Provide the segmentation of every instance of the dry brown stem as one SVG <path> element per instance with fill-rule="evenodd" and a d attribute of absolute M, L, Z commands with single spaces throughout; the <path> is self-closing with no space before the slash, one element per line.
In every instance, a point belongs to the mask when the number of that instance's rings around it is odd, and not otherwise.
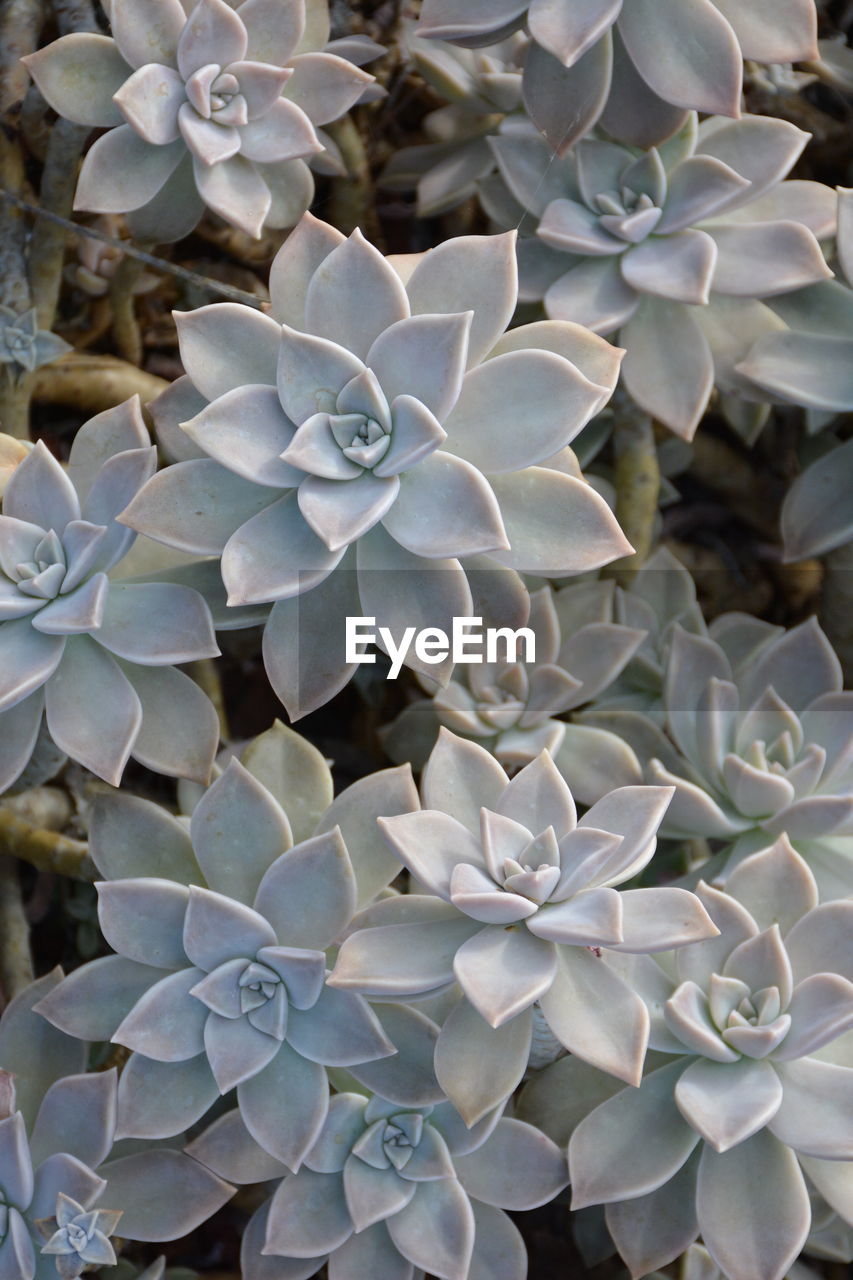
<path fill-rule="evenodd" d="M 228 719 L 218 665 L 214 659 L 204 658 L 187 664 L 187 672 L 205 693 L 216 710 L 220 726 L 220 735 L 223 740 L 227 740 L 230 735 Z"/>
<path fill-rule="evenodd" d="M 135 289 L 143 270 L 142 261 L 125 255 L 118 264 L 110 284 L 110 300 L 112 308 L 112 332 L 116 347 L 122 359 L 134 365 L 139 365 L 143 357 L 143 344 L 135 309 Z"/>
<path fill-rule="evenodd" d="M 0 113 L 6 116 L 19 106 L 27 91 L 30 81 L 29 74 L 19 58 L 32 52 L 35 48 L 43 20 L 43 0 L 5 0 L 0 7 Z"/>
<path fill-rule="evenodd" d="M 376 216 L 373 183 L 367 148 L 358 124 L 352 116 L 347 116 L 326 126 L 327 130 L 337 144 L 347 170 L 347 177 L 335 179 L 329 202 L 329 221 L 347 236 L 358 226 L 373 244 L 382 249 L 382 233 Z"/>
<path fill-rule="evenodd" d="M 741 451 L 701 427 L 692 443 L 693 455 L 689 469 L 690 474 L 708 488 L 724 497 L 726 505 L 740 518 L 772 541 L 777 537 L 777 514 L 768 483 L 752 460 L 747 459 Z"/>
<path fill-rule="evenodd" d="M 56 786 L 37 786 L 14 795 L 7 794 L 3 797 L 2 806 L 14 815 L 39 828 L 43 828 L 53 831 L 61 831 L 66 827 L 73 816 L 74 810 L 70 797 L 65 790 Z"/>
<path fill-rule="evenodd" d="M 853 543 L 848 543 L 827 555 L 825 559 L 825 574 L 821 601 L 820 620 L 841 661 L 847 681 L 853 677 Z"/>
<path fill-rule="evenodd" d="M 60 118 L 52 126 L 41 180 L 40 199 L 43 206 L 66 218 L 71 215 L 80 154 L 91 129 Z M 63 228 L 43 218 L 37 218 L 34 223 L 28 258 L 28 270 L 33 302 L 37 308 L 40 328 L 52 329 L 62 281 L 62 273 L 67 237 Z"/>
<path fill-rule="evenodd" d="M 86 414 L 95 414 L 121 403 L 137 393 L 144 403 L 151 401 L 170 385 L 167 380 L 148 373 L 125 361 L 106 355 L 74 352 L 36 372 L 34 383 L 33 398 L 42 404 L 59 404 L 75 408 Z"/>
<path fill-rule="evenodd" d="M 27 275 L 25 251 L 26 229 L 23 214 L 9 203 L 3 202 L 0 206 L 0 302 L 21 315 L 29 310 L 32 302 Z M 0 424 L 6 433 L 20 439 L 28 439 L 31 374 L 13 378 L 12 373 L 13 366 L 1 366 L 0 371 Z M 19 142 L 8 116 L 0 122 L 0 186 L 7 190 L 21 191 L 25 183 L 23 160 Z M 0 75 L 0 96 L 5 82 Z M 4 36 L 0 26 L 0 46 Z"/>
<path fill-rule="evenodd" d="M 620 526 L 635 550 L 633 555 L 617 561 L 607 569 L 607 574 L 626 586 L 651 552 L 655 533 L 660 485 L 660 474 L 652 418 L 627 399 L 615 404 L 614 449 L 615 461 L 616 513 Z"/>
<path fill-rule="evenodd" d="M 34 974 L 29 938 L 29 928 L 24 909 L 17 864 L 13 858 L 0 855 L 0 983 L 6 1003 L 33 980 Z"/>
<path fill-rule="evenodd" d="M 86 843 L 34 825 L 12 812 L 8 807 L 0 806 L 0 855 L 10 855 L 28 862 L 39 870 L 58 873 L 82 880 L 94 880 L 97 870 L 88 855 L 88 847 Z"/>

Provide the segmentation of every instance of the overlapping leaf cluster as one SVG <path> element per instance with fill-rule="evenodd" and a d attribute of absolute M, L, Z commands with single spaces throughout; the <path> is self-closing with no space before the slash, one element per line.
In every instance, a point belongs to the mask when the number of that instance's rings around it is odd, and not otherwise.
<path fill-rule="evenodd" d="M 40 977 L 7 1002 L 0 1024 L 0 1280 L 73 1280 L 87 1272 L 146 1280 L 184 1276 L 144 1249 L 191 1233 L 236 1196 L 243 1280 L 525 1280 L 524 1212 L 552 1202 L 599 1213 L 596 1258 L 618 1252 L 634 1278 L 681 1261 L 683 1279 L 783 1280 L 800 1257 L 853 1260 L 853 716 L 839 656 L 815 617 L 785 627 L 739 611 L 702 610 L 692 576 L 664 542 L 656 509 L 637 528 L 623 462 L 641 438 L 657 477 L 716 410 L 752 446 L 776 406 L 801 407 L 823 448 L 791 488 L 781 516 L 789 558 L 835 552 L 849 544 L 850 441 L 833 415 L 849 410 L 853 197 L 795 173 L 810 137 L 789 119 L 745 111 L 757 81 L 792 94 L 818 74 L 818 5 L 799 0 L 426 0 L 378 45 L 359 28 L 333 32 L 326 0 L 110 0 L 101 29 L 62 34 L 24 60 L 38 92 L 57 114 L 92 130 L 74 201 L 149 246 L 191 234 L 278 236 L 265 307 L 219 302 L 174 313 L 183 373 L 149 407 L 156 446 L 137 398 L 99 414 L 57 448 L 0 435 L 0 792 L 24 803 L 68 761 L 78 875 L 97 874 L 98 955 Z M 359 667 L 345 651 L 346 618 L 371 618 L 388 653 L 409 628 L 442 628 L 469 617 L 509 633 L 525 627 L 536 648 L 469 666 L 404 654 L 413 678 L 376 737 L 394 763 L 335 790 L 330 763 L 307 738 L 274 720 L 276 697 L 294 721 L 337 697 Z M 390 100 L 370 121 L 386 127 L 402 85 L 426 83 L 423 141 L 382 155 L 381 188 L 414 195 L 420 217 L 464 216 L 468 233 L 433 241 L 423 223 L 409 253 L 391 253 L 310 213 L 315 177 L 345 182 L 355 106 Z M 263 659 L 272 727 L 246 742 L 231 740 L 209 696 L 218 635 L 238 666 Z M 31 310 L 0 306 L 0 360 L 13 387 L 67 350 Z M 114 287 L 119 242 L 84 257 L 70 278 L 100 299 Z M 40 830 L 23 853 L 42 868 L 52 833 Z"/>

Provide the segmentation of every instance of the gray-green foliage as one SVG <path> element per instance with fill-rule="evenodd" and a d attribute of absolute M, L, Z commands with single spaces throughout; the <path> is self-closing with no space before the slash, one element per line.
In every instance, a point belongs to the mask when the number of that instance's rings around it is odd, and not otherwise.
<path fill-rule="evenodd" d="M 321 125 L 342 116 L 372 84 L 372 77 L 332 51 L 316 56 L 328 39 L 328 14 L 325 3 L 311 5 L 314 21 L 306 31 L 306 0 L 247 0 L 231 6 L 223 0 L 113 0 L 109 7 L 113 38 L 81 31 L 63 37 L 26 59 L 28 69 L 48 102 L 62 115 L 78 123 L 107 130 L 88 151 L 77 186 L 75 207 L 107 214 L 126 213 L 137 238 L 154 241 L 179 239 L 192 230 L 207 207 L 250 235 L 259 236 L 263 226 L 291 227 L 312 201 L 313 182 L 307 162 L 325 154 Z"/>
<path fill-rule="evenodd" d="M 52 417 L 37 444 L 0 435 L 0 793 L 32 786 L 63 766 L 100 880 L 89 962 L 37 978 L 0 1018 L 0 1280 L 74 1280 L 92 1267 L 121 1280 L 188 1280 L 188 1271 L 140 1261 L 133 1244 L 173 1241 L 207 1222 L 240 1187 L 255 1187 L 240 1256 L 244 1280 L 512 1280 L 528 1275 L 523 1237 L 509 1216 L 571 1192 L 574 1209 L 598 1209 L 601 1256 L 611 1240 L 635 1278 L 681 1260 L 681 1280 L 806 1280 L 798 1255 L 848 1261 L 853 1254 L 853 710 L 834 648 L 814 618 L 788 629 L 741 612 L 704 617 L 690 573 L 662 545 L 633 573 L 608 566 L 630 553 L 625 442 L 642 418 L 649 451 L 661 423 L 688 441 L 717 409 L 748 448 L 781 405 L 772 476 L 788 474 L 799 407 L 806 411 L 801 473 L 781 510 L 786 557 L 819 556 L 850 542 L 851 445 L 841 415 L 851 408 L 853 193 L 789 175 L 809 144 L 796 94 L 815 80 L 849 88 L 848 51 L 831 47 L 819 66 L 815 0 L 426 0 L 385 51 L 323 0 L 111 0 L 103 5 L 112 35 L 75 30 L 24 59 L 39 92 L 60 115 L 95 130 L 77 181 L 76 208 L 110 216 L 109 234 L 165 243 L 200 229 L 230 243 L 293 227 L 271 264 L 268 307 L 219 302 L 175 314 L 182 375 L 151 406 L 163 468 L 136 401 L 101 413 L 66 442 Z M 391 636 L 473 615 L 507 630 L 530 627 L 537 653 L 465 666 L 408 656 L 423 691 L 379 735 L 396 766 L 372 772 L 334 794 L 330 761 L 284 724 L 221 747 L 217 713 L 183 665 L 218 657 L 215 631 L 235 631 L 234 661 L 262 659 L 274 691 L 294 718 L 325 706 L 354 675 L 344 648 L 345 618 L 370 617 Z M 310 214 L 315 172 L 328 179 L 321 214 L 370 197 L 377 169 L 385 191 L 416 192 L 416 214 L 498 233 L 450 235 L 452 224 L 416 223 L 405 252 L 387 252 Z M 0 355 L 8 392 L 69 346 L 3 295 Z M 91 297 L 107 297 L 121 245 L 85 252 L 70 277 Z M 424 140 L 386 155 L 385 136 L 410 136 L 394 115 L 415 69 Z M 180 783 L 156 790 L 120 788 L 128 758 Z M 387 51 L 390 97 L 360 68 Z M 52 833 L 28 832 L 38 867 Z M 379 31 L 393 6 L 365 6 Z M 394 205 L 378 221 L 395 247 Z M 363 741 L 336 763 L 363 766 Z"/>

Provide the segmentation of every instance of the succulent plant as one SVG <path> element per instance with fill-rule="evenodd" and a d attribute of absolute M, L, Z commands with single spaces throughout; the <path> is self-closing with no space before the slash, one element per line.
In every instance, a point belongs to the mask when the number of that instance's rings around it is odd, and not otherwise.
<path fill-rule="evenodd" d="M 235 757 L 194 808 L 188 828 L 157 805 L 130 797 L 112 796 L 96 808 L 91 835 L 92 858 L 109 879 L 98 885 L 101 928 L 117 955 L 94 961 L 75 971 L 39 1005 L 39 1012 L 64 1031 L 90 1039 L 110 1039 L 133 1050 L 120 1078 L 118 1127 L 121 1137 L 171 1137 L 199 1119 L 221 1095 L 236 1087 L 243 1118 L 259 1142 L 292 1169 L 297 1168 L 323 1122 L 328 1104 L 327 1065 L 353 1067 L 396 1053 L 379 1020 L 361 997 L 326 986 L 326 948 L 345 930 L 361 896 L 384 888 L 398 869 L 394 859 L 375 844 L 370 817 L 379 803 L 401 812 L 414 806 L 417 796 L 402 770 L 384 771 L 353 786 L 317 817 L 318 801 L 327 799 L 328 769 L 315 749 L 281 727 L 246 756 L 260 774 L 273 774 L 281 785 L 283 759 L 294 772 L 285 785 L 294 798 L 297 841 L 287 815 L 272 793 Z M 363 878 L 359 886 L 340 828 L 353 831 L 354 858 Z"/>
<path fill-rule="evenodd" d="M 57 1198 L 55 1215 L 51 1218 L 40 1220 L 39 1227 L 46 1240 L 41 1249 L 41 1254 L 55 1258 L 56 1270 L 62 1280 L 74 1280 L 89 1266 L 112 1266 L 116 1261 L 115 1251 L 109 1239 L 117 1227 L 122 1212 L 102 1209 L 88 1209 L 60 1191 Z"/>
<path fill-rule="evenodd" d="M 166 1256 L 162 1255 L 146 1267 L 140 1268 L 133 1265 L 126 1259 L 121 1258 L 109 1280 L 198 1280 L 198 1273 L 185 1267 L 166 1267 Z"/>
<path fill-rule="evenodd" d="M 572 1130 L 568 1148 L 574 1207 L 605 1203 L 608 1228 L 634 1277 L 669 1262 L 701 1234 L 707 1250 L 728 1280 L 781 1280 L 806 1241 L 812 1220 L 806 1176 L 833 1208 L 850 1221 L 849 1184 L 853 1158 L 850 1103 L 853 1079 L 848 1030 L 853 1025 L 852 900 L 818 905 L 817 886 L 806 864 L 784 839 L 748 858 L 729 877 L 726 894 L 703 883 L 696 890 L 721 933 L 662 960 L 633 956 L 627 966 L 633 988 L 647 1001 L 651 1020 L 650 1044 L 660 1055 L 637 1089 L 623 1089 L 604 1099 L 578 1122 L 559 1111 L 563 1089 L 582 1090 L 591 1072 L 581 1063 L 567 1058 L 542 1072 L 530 1087 L 520 1113 L 551 1130 L 548 1113 Z"/>
<path fill-rule="evenodd" d="M 5 488 L 0 530 L 0 792 L 10 787 L 29 761 L 44 713 L 52 740 L 64 752 L 116 786 L 129 756 L 168 774 L 207 779 L 218 739 L 218 723 L 212 706 L 196 684 L 172 665 L 218 653 L 208 608 L 195 590 L 176 584 L 110 581 L 134 542 L 134 534 L 114 519 L 157 466 L 136 398 L 89 421 L 74 437 L 67 472 L 39 441 L 15 469 Z"/>
<path fill-rule="evenodd" d="M 847 413 L 853 405 L 853 378 L 850 371 L 853 346 L 850 335 L 853 324 L 853 223 L 853 191 L 838 188 L 836 253 L 843 278 L 805 287 L 779 300 L 779 312 L 788 327 L 780 332 L 760 335 L 740 363 L 737 370 L 763 391 L 782 403 L 800 404 L 821 414 Z"/>
<path fill-rule="evenodd" d="M 793 483 L 787 493 L 781 510 L 781 530 L 787 560 L 792 561 L 825 554 L 849 543 L 853 538 L 853 515 L 850 508 L 849 497 L 853 483 L 853 441 L 848 440 L 828 449 L 809 465 Z"/>
<path fill-rule="evenodd" d="M 803 171 L 826 176 L 852 83 L 841 0 L 99 0 L 25 25 L 6 132 L 43 207 L 0 304 L 0 417 L 24 436 L 30 392 L 53 403 L 52 376 L 33 373 L 69 349 L 45 328 L 62 279 L 85 349 L 126 294 L 114 327 L 120 355 L 133 346 L 133 296 L 152 284 L 111 278 L 131 242 L 152 246 L 188 236 L 229 250 L 230 266 L 176 253 L 174 343 L 161 314 L 142 376 L 184 368 L 151 406 L 157 450 L 135 397 L 78 428 L 63 415 L 20 440 L 0 431 L 0 1280 L 199 1280 L 174 1262 L 236 1267 L 245 1280 L 526 1280 L 526 1244 L 513 1215 L 547 1204 L 560 1237 L 568 1225 L 587 1273 L 620 1252 L 632 1280 L 813 1280 L 853 1258 L 853 694 L 843 691 L 845 565 L 853 563 L 853 190 L 788 176 L 815 139 Z M 780 513 L 785 560 L 829 555 L 822 597 L 824 630 L 803 619 L 817 565 L 783 584 L 768 622 L 750 613 L 707 613 L 690 574 L 670 550 L 697 480 L 720 512 L 713 441 L 691 442 L 708 409 L 786 476 L 794 450 L 801 470 Z M 291 719 L 316 711 L 355 682 L 314 731 L 324 750 L 280 722 L 247 742 L 238 736 L 264 712 L 258 658 Z M 234 1199 L 225 1242 L 168 1248 Z M 63 265 L 63 217 L 73 205 L 99 219 Z M 66 950 L 76 958 L 27 983 L 27 923 L 35 968 Z M 320 174 L 328 224 L 307 213 Z M 217 709 L 217 631 L 224 641 L 224 700 Z M 377 742 L 401 764 L 370 773 Z M 195 305 L 206 291 L 258 304 Z M 699 590 L 716 549 L 694 553 Z"/>
<path fill-rule="evenodd" d="M 678 1280 L 725 1280 L 725 1276 L 702 1244 L 692 1244 L 682 1257 L 677 1272 Z M 789 1280 L 817 1280 L 817 1275 L 812 1269 L 800 1262 L 795 1262 L 787 1273 Z M 656 1271 L 647 1276 L 647 1280 L 665 1280 L 664 1274 Z"/>
<path fill-rule="evenodd" d="M 457 981 L 464 995 L 444 1023 L 435 1052 L 439 1082 L 470 1125 L 507 1097 L 528 1064 L 533 1006 L 537 1003 L 554 1036 L 571 1052 L 634 1084 L 640 1080 L 649 1024 L 642 1003 L 603 960 L 603 948 L 633 953 L 681 946 L 716 932 L 695 896 L 676 888 L 615 890 L 651 860 L 657 830 L 672 793 L 667 787 L 625 787 L 610 792 L 578 821 L 570 790 L 545 751 L 510 780 L 485 748 L 443 730 L 422 776 L 422 810 L 380 820 L 380 827 L 393 852 L 427 892 L 387 899 L 367 909 L 343 942 L 330 981 L 335 987 L 383 999 L 408 999 L 435 995 Z"/>
<path fill-rule="evenodd" d="M 72 284 L 94 299 L 104 297 L 109 291 L 117 267 L 124 257 L 120 244 L 123 220 L 116 215 L 105 215 L 95 221 L 95 228 L 111 238 L 106 240 L 86 235 L 78 235 L 76 246 L 76 262 L 67 264 L 64 277 Z M 158 276 L 143 272 L 132 286 L 132 294 L 141 294 L 149 291 L 158 284 Z"/>
<path fill-rule="evenodd" d="M 591 701 L 576 712 L 570 733 L 574 740 L 561 763 L 562 773 L 584 803 L 594 803 L 612 787 L 615 775 L 623 784 L 649 781 L 647 763 L 653 757 L 664 757 L 669 768 L 678 760 L 664 732 L 666 716 L 664 689 L 673 637 L 678 629 L 692 635 L 706 636 L 708 631 L 690 574 L 667 548 L 659 547 L 634 576 L 628 587 L 617 587 L 613 595 L 612 618 L 625 626 L 645 629 L 645 637 L 619 675 Z M 753 617 L 747 623 L 742 615 L 723 615 L 711 624 L 711 630 L 723 633 L 731 621 L 738 627 L 742 647 L 738 658 L 744 662 L 765 642 L 779 635 L 780 629 Z"/>
<path fill-rule="evenodd" d="M 112 1144 L 112 1133 L 96 1129 L 91 1137 L 88 1163 L 81 1159 L 80 1148 L 61 1152 L 51 1148 L 51 1132 L 40 1133 L 41 1142 L 31 1154 L 24 1117 L 16 1107 L 14 1077 L 0 1069 L 0 1091 L 4 1099 L 0 1112 L 0 1267 L 4 1276 L 30 1280 L 37 1276 L 59 1275 L 64 1280 L 75 1279 L 89 1262 L 106 1266 L 116 1261 L 109 1239 L 121 1213 L 84 1207 L 61 1189 L 65 1187 L 81 1196 L 90 1207 L 97 1200 L 106 1184 L 88 1165 L 100 1163 Z M 99 1077 L 73 1076 L 53 1086 L 48 1106 L 79 1111 L 96 1092 L 115 1095 L 115 1071 Z M 88 1120 L 103 1120 L 105 1113 L 103 1102 L 88 1103 Z"/>
<path fill-rule="evenodd" d="M 126 1259 L 120 1259 L 110 1280 L 198 1280 L 197 1272 L 181 1267 L 166 1267 L 166 1257 L 162 1255 L 148 1266 L 141 1269 L 134 1266 Z"/>
<path fill-rule="evenodd" d="M 613 583 L 584 583 L 554 591 L 546 586 L 532 593 L 528 626 L 536 637 L 536 661 L 522 659 L 455 667 L 452 679 L 445 689 L 427 689 L 435 696 L 410 704 L 381 736 L 389 758 L 421 767 L 434 746 L 441 725 L 486 747 L 509 772 L 531 762 L 544 750 L 548 751 L 582 803 L 592 803 L 599 795 L 587 796 L 582 775 L 589 767 L 591 754 L 596 775 L 607 773 L 611 789 L 621 782 L 643 781 L 630 750 L 627 754 L 628 777 L 617 739 L 591 728 L 568 724 L 557 717 L 597 698 L 619 675 L 644 640 L 646 632 L 603 619 L 604 608 L 613 602 Z"/>
<path fill-rule="evenodd" d="M 408 31 L 404 44 L 415 68 L 448 104 L 429 112 L 421 125 L 428 142 L 395 150 L 379 179 L 379 185 L 388 190 L 417 191 L 417 212 L 420 217 L 435 216 L 451 209 L 477 193 L 478 182 L 495 171 L 495 158 L 485 139 L 501 130 L 505 120 L 523 119 L 521 70 L 528 42 L 519 32 L 494 45 L 470 50 L 435 41 L 424 41 Z"/>
<path fill-rule="evenodd" d="M 679 129 L 685 109 L 739 116 L 744 57 L 761 62 L 778 63 L 818 58 L 815 0 L 780 0 L 769 13 L 762 0 L 598 0 L 579 6 L 572 0 L 424 0 L 417 34 L 475 48 L 502 38 L 526 24 L 534 43 L 525 67 L 524 90 L 528 110 L 555 149 L 564 150 L 599 122 L 610 136 L 644 147 L 660 141 Z"/>
<path fill-rule="evenodd" d="M 33 446 L 30 441 L 21 440 L 0 431 L 0 501 L 7 485 L 17 467 L 23 460 Z"/>
<path fill-rule="evenodd" d="M 796 70 L 790 61 L 763 65 L 748 60 L 744 67 L 744 93 L 748 100 L 751 92 L 757 92 L 778 99 L 780 104 L 786 100 L 791 101 L 805 88 L 814 83 L 820 78 L 814 71 L 804 71 Z M 784 118 L 784 110 L 778 113 Z"/>
<path fill-rule="evenodd" d="M 125 213 L 135 238 L 162 242 L 177 239 L 194 229 L 206 205 L 234 226 L 257 238 L 263 226 L 292 226 L 312 201 L 313 185 L 305 160 L 324 152 L 316 128 L 344 114 L 361 96 L 373 78 L 336 53 L 321 51 L 329 30 L 325 1 L 314 5 L 313 26 L 325 16 L 325 32 L 317 50 L 305 40 L 306 0 L 247 0 L 235 7 L 222 0 L 111 0 L 110 17 L 114 39 L 86 32 L 66 35 L 24 60 L 40 91 L 58 113 L 78 123 L 108 130 L 87 151 L 77 188 L 74 207 L 103 213 Z"/>
<path fill-rule="evenodd" d="M 117 1157 L 112 1154 L 116 1113 L 116 1070 L 81 1074 L 87 1050 L 33 1013 L 33 1005 L 55 988 L 62 975 L 57 970 L 24 989 L 9 1005 L 0 1020 L 0 1272 L 5 1280 L 75 1280 L 89 1265 L 109 1266 L 117 1260 L 110 1239 L 120 1220 L 122 1237 L 139 1240 L 168 1240 L 187 1233 L 217 1210 L 235 1189 L 188 1155 L 175 1150 L 145 1151 Z"/>
<path fill-rule="evenodd" d="M 537 636 L 537 657 L 546 657 L 543 677 L 523 662 L 473 666 L 469 675 L 458 664 L 449 685 L 441 691 L 421 676 L 421 682 L 434 698 L 411 703 L 381 734 L 386 753 L 395 761 L 408 761 L 420 769 L 434 745 L 440 725 L 483 743 L 509 771 L 530 761 L 544 748 L 550 752 L 577 801 L 591 805 L 616 786 L 644 782 L 643 760 L 660 752 L 665 716 L 663 685 L 675 626 L 700 635 L 708 634 L 691 575 L 670 551 L 660 546 L 623 588 L 610 580 L 581 580 L 552 592 L 547 588 L 532 593 L 529 625 Z M 562 698 L 571 715 L 568 721 L 552 718 L 555 712 L 540 714 L 536 695 L 543 688 Z M 779 634 L 779 629 L 754 618 L 750 625 L 750 652 Z M 557 644 L 556 669 L 547 661 Z M 555 639 L 554 621 L 562 639 Z"/>
<path fill-rule="evenodd" d="M 615 587 L 608 619 L 624 627 L 645 632 L 644 637 L 636 651 L 617 677 L 596 695 L 589 710 L 580 711 L 580 718 L 596 723 L 610 708 L 637 711 L 654 722 L 662 724 L 664 717 L 662 694 L 668 655 L 675 625 L 692 633 L 705 634 L 707 627 L 697 599 L 696 588 L 690 573 L 668 548 L 661 546 L 643 563 L 627 585 Z M 597 591 L 607 589 L 610 584 L 597 583 Z M 566 598 L 569 603 L 572 598 L 567 592 Z M 769 627 L 768 634 L 776 633 Z"/>
<path fill-rule="evenodd" d="M 6 375 L 13 381 L 17 381 L 21 376 L 57 359 L 71 350 L 69 344 L 52 332 L 40 328 L 35 307 L 20 314 L 10 307 L 0 305 L 0 362 L 4 367 Z"/>
<path fill-rule="evenodd" d="M 759 338 L 739 366 L 739 371 L 765 392 L 782 402 L 800 404 L 810 410 L 806 423 L 814 430 L 853 408 L 853 382 L 850 375 L 852 348 L 848 335 L 853 329 L 853 237 L 853 192 L 839 187 L 838 198 L 837 257 L 847 283 L 838 280 L 802 289 L 781 300 L 783 316 L 790 328 Z M 832 432 L 825 432 L 819 442 L 806 441 L 810 462 L 788 491 L 781 513 L 781 530 L 788 561 L 823 555 L 848 544 L 853 536 L 849 500 L 853 451 L 850 441 L 833 440 Z"/>
<path fill-rule="evenodd" d="M 607 726 L 631 744 L 645 764 L 646 781 L 676 788 L 663 822 L 664 834 L 679 837 L 703 837 L 726 843 L 718 861 L 720 870 L 784 832 L 808 861 L 825 897 L 847 896 L 853 889 L 853 777 L 849 757 L 853 711 L 853 694 L 842 690 L 841 664 L 815 619 L 789 631 L 771 630 L 745 615 L 729 614 L 717 619 L 706 637 L 675 629 L 668 659 L 664 695 L 667 736 L 628 713 L 614 712 L 607 717 Z"/>
<path fill-rule="evenodd" d="M 140 532 L 194 554 L 219 555 L 230 605 L 275 605 L 266 629 L 263 652 L 272 684 L 293 718 L 321 705 L 347 682 L 356 666 L 345 658 L 345 616 L 373 616 L 398 642 L 410 624 L 451 627 L 451 617 L 490 612 L 501 625 L 523 625 L 529 603 L 514 569 L 561 574 L 597 567 L 625 553 L 629 547 L 605 501 L 581 477 L 567 443 L 608 398 L 617 372 L 620 353 L 574 324 L 533 324 L 503 333 L 516 305 L 514 236 L 460 237 L 413 258 L 385 260 L 357 231 L 349 239 L 307 214 L 276 257 L 271 276 L 272 317 L 235 304 L 217 304 L 178 316 L 181 354 L 188 373 L 153 405 L 161 432 L 187 436 L 205 454 L 164 469 L 130 504 L 121 518 Z M 419 667 L 446 683 L 450 661 Z M 489 607 L 475 610 L 471 592 L 492 595 Z"/>
<path fill-rule="evenodd" d="M 553 1141 L 526 1123 L 502 1117 L 500 1108 L 469 1130 L 448 1101 L 415 1109 L 377 1096 L 343 1091 L 332 1099 L 326 1120 L 300 1171 L 293 1173 L 274 1163 L 256 1143 L 235 1112 L 226 1114 L 190 1145 L 195 1157 L 215 1170 L 230 1169 L 240 1181 L 281 1179 L 272 1197 L 259 1208 L 244 1233 L 241 1262 L 244 1280 L 263 1280 L 279 1261 L 290 1280 L 313 1276 L 328 1262 L 330 1276 L 358 1280 L 413 1276 L 424 1271 L 443 1280 L 473 1280 L 476 1275 L 501 1280 L 524 1280 L 528 1265 L 521 1235 L 502 1209 L 524 1210 L 546 1203 L 562 1190 L 568 1180 L 564 1157 Z"/>
<path fill-rule="evenodd" d="M 687 439 L 692 437 L 715 385 L 725 396 L 750 403 L 774 398 L 739 368 L 760 337 L 786 330 L 786 316 L 775 311 L 776 298 L 832 276 L 817 241 L 834 233 L 837 209 L 834 191 L 816 182 L 782 181 L 810 136 L 783 120 L 748 116 L 733 122 L 716 116 L 698 125 L 692 112 L 681 132 L 662 146 L 642 152 L 585 137 L 568 156 L 554 163 L 544 141 L 509 135 L 491 139 L 502 177 L 516 202 L 539 220 L 535 238 L 519 244 L 521 295 L 541 299 L 550 318 L 579 322 L 602 334 L 615 333 L 626 354 L 622 369 L 625 388 L 641 407 Z"/>
<path fill-rule="evenodd" d="M 815 1258 L 849 1263 L 853 1261 L 853 1224 L 837 1213 L 814 1188 L 810 1186 L 810 1196 L 812 1205 L 811 1222 L 811 1230 L 803 1252 Z"/>
<path fill-rule="evenodd" d="M 623 775 L 639 782 L 644 776 L 643 763 L 656 756 L 666 756 L 668 765 L 674 762 L 669 742 L 663 733 L 667 715 L 664 692 L 673 638 L 677 630 L 704 637 L 709 631 L 697 599 L 696 588 L 690 574 L 672 552 L 662 545 L 646 560 L 626 587 L 617 587 L 613 594 L 610 617 L 623 626 L 645 630 L 645 638 L 620 674 L 587 705 L 576 712 L 577 729 L 588 727 L 608 736 L 601 743 L 601 760 L 592 749 L 586 757 L 588 767 L 582 783 L 587 795 L 597 800 L 610 786 L 608 763 L 617 751 L 621 754 Z M 710 632 L 727 645 L 727 634 L 737 638 L 736 661 L 746 664 L 764 644 L 781 635 L 781 629 L 761 620 L 741 614 L 722 614 L 710 624 Z M 583 751 L 574 754 L 575 771 L 583 762 Z M 567 779 L 573 786 L 576 773 L 566 773 Z M 598 589 L 610 584 L 598 583 Z"/>

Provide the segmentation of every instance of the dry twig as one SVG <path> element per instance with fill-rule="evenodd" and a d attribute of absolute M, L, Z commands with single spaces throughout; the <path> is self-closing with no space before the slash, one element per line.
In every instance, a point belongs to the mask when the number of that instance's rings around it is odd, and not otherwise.
<path fill-rule="evenodd" d="M 651 552 L 654 538 L 660 488 L 660 474 L 652 418 L 626 398 L 614 400 L 615 422 L 614 431 L 615 481 L 617 497 L 616 514 L 620 525 L 634 549 L 634 554 L 608 566 L 607 574 L 626 586 Z"/>
<path fill-rule="evenodd" d="M 29 863 L 41 871 L 54 872 L 83 880 L 94 880 L 97 870 L 88 855 L 88 847 L 86 843 L 34 825 L 13 813 L 6 807 L 0 805 L 0 855 L 11 855 Z"/>
<path fill-rule="evenodd" d="M 154 400 L 169 384 L 167 380 L 148 373 L 125 361 L 107 355 L 73 352 L 56 362 L 37 371 L 34 379 L 33 398 L 41 403 L 59 404 L 78 409 L 87 414 L 95 414 L 119 404 L 138 393 L 143 403 Z"/>
<path fill-rule="evenodd" d="M 0 986 L 7 1002 L 32 981 L 34 974 L 29 938 L 29 928 L 25 914 L 16 862 L 13 858 L 0 855 Z"/>

